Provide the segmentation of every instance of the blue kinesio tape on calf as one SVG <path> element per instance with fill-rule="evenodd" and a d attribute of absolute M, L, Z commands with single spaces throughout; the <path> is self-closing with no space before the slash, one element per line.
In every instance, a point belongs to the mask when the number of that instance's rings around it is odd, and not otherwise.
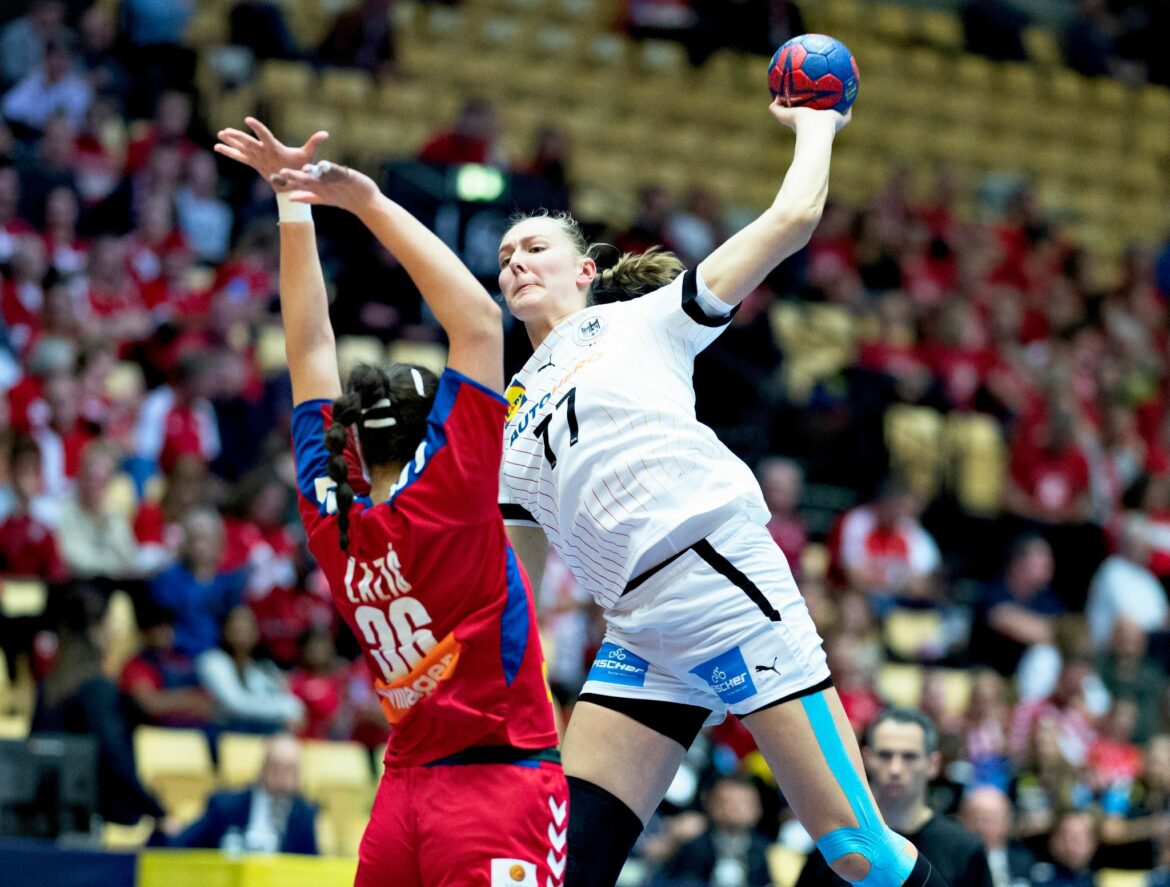
<path fill-rule="evenodd" d="M 914 860 L 903 852 L 906 841 L 883 824 L 861 779 L 846 751 L 826 701 L 825 694 L 821 692 L 803 698 L 802 703 L 826 761 L 848 800 L 860 827 L 839 829 L 824 835 L 815 843 L 829 864 L 851 852 L 862 856 L 870 863 L 870 870 L 864 879 L 852 883 L 857 887 L 899 887 L 913 870 Z"/>

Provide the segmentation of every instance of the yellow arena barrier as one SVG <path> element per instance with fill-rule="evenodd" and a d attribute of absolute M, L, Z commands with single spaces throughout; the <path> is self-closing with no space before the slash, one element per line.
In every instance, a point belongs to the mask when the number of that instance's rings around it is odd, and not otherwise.
<path fill-rule="evenodd" d="M 356 859 L 326 858 L 290 855 L 263 855 L 229 856 L 214 850 L 162 850 L 143 852 L 139 857 L 137 887 L 352 887 L 356 869 Z"/>

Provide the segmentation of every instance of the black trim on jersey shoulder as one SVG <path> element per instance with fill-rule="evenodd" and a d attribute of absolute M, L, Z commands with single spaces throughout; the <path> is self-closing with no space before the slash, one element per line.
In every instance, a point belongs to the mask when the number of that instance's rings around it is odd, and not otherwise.
<path fill-rule="evenodd" d="M 539 526 L 538 522 L 528 511 L 518 504 L 512 503 L 500 503 L 499 507 L 501 515 L 505 522 L 512 521 L 520 521 L 529 522 L 535 526 Z"/>
<path fill-rule="evenodd" d="M 685 749 L 689 749 L 710 713 L 710 709 L 672 701 L 604 695 L 596 692 L 581 693 L 576 701 L 591 703 L 627 716 L 636 722 L 677 742 Z"/>
<path fill-rule="evenodd" d="M 726 326 L 739 310 L 739 305 L 730 308 L 730 313 L 723 317 L 713 318 L 707 315 L 697 300 L 698 291 L 697 284 L 698 274 L 697 270 L 688 270 L 683 272 L 683 279 L 682 308 L 689 318 L 700 325 L 713 328 Z"/>
<path fill-rule="evenodd" d="M 782 622 L 781 615 L 758 587 L 744 574 L 722 555 L 717 552 L 707 540 L 703 538 L 692 547 L 698 555 L 710 566 L 746 593 L 765 615 L 773 622 Z"/>
<path fill-rule="evenodd" d="M 765 704 L 754 710 L 739 717 L 745 717 L 749 714 L 753 714 L 771 708 L 821 692 L 826 691 L 834 686 L 833 679 L 830 677 L 812 686 L 787 695 L 781 698 Z"/>

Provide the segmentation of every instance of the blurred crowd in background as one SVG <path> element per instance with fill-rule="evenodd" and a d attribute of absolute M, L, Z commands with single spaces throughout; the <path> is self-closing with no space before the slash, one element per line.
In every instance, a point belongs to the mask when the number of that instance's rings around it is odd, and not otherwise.
<path fill-rule="evenodd" d="M 936 720 L 945 764 L 930 796 L 940 810 L 958 810 L 965 790 L 990 785 L 1011 802 L 1011 833 L 1041 844 L 1068 811 L 1089 813 L 1099 863 L 1140 868 L 1170 865 L 1170 610 L 1165 589 L 1170 578 L 1170 251 L 1131 250 L 1120 281 L 1100 282 L 1090 244 L 1074 244 L 1041 211 L 1026 184 L 1011 191 L 994 217 L 971 219 L 956 210 L 975 183 L 945 168 L 924 200 L 899 173 L 864 207 L 830 203 L 812 243 L 747 300 L 726 333 L 697 360 L 698 415 L 757 470 L 773 517 L 769 527 L 793 567 L 826 643 L 837 686 L 859 735 L 883 709 L 889 663 L 912 666 L 913 699 Z M 128 735 L 136 723 L 359 740 L 373 750 L 385 741 L 385 726 L 354 641 L 335 617 L 324 580 L 306 550 L 293 499 L 288 380 L 262 359 L 264 332 L 278 327 L 276 209 L 268 186 L 213 155 L 183 37 L 192 2 L 124 0 L 118 5 L 36 0 L 5 7 L 0 35 L 0 572 L 10 584 L 29 576 L 50 583 L 44 615 L 0 618 L 0 641 L 10 675 L 30 670 L 38 685 L 33 729 L 102 730 L 106 817 L 124 822 L 165 813 L 136 779 Z M 441 340 L 400 269 L 347 221 L 326 211 L 317 213 L 338 332 L 430 342 Z M 886 417 L 905 406 L 936 416 L 985 416 L 1002 442 L 1002 459 L 975 509 L 948 489 L 893 472 Z M 395 49 L 388 0 L 368 0 L 340 14 L 321 47 L 297 47 L 276 3 L 240 0 L 232 11 L 232 38 L 262 58 L 302 58 L 394 76 Z M 712 41 L 763 53 L 804 26 L 794 3 L 630 0 L 624 25 L 634 35 L 676 34 L 699 64 Z M 627 251 L 664 243 L 692 266 L 729 235 L 744 213 L 699 187 L 683 195 L 647 186 L 633 220 L 584 219 L 593 233 Z M 1165 4 L 1084 0 L 1064 43 L 1072 68 L 1167 82 L 1166 56 L 1150 45 Z M 572 198 L 572 147 L 561 132 L 545 130 L 529 157 L 501 157 L 494 105 L 476 98 L 419 155 L 426 163 L 492 163 L 542 177 Z M 649 860 L 665 860 L 692 831 L 699 793 L 716 775 L 750 774 L 762 788 L 770 782 L 746 731 L 731 722 L 703 735 L 687 762 L 694 782 L 673 793 L 641 848 Z M 554 688 L 566 713 L 600 643 L 601 617 L 554 557 L 540 597 Z M 800 385 L 774 317 L 823 306 L 848 320 L 848 358 Z M 1003 30 L 1023 26 L 998 0 L 974 0 L 963 12 L 971 49 L 1004 52 Z M 131 597 L 141 637 L 113 674 L 101 625 L 112 589 Z M 774 841 L 788 817 L 774 792 L 761 791 L 760 831 Z M 930 628 L 910 644 L 890 642 L 888 627 L 900 618 Z M 509 364 L 523 360 L 526 340 L 518 327 L 509 333 Z M 947 681 L 959 669 L 967 675 L 957 700 Z"/>

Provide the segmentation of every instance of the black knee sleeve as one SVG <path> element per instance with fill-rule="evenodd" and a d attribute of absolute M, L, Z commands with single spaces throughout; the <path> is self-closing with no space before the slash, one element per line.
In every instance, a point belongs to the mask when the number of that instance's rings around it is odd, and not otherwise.
<path fill-rule="evenodd" d="M 934 869 L 925 856 L 920 851 L 915 866 L 908 877 L 903 883 L 903 887 L 951 887 Z"/>
<path fill-rule="evenodd" d="M 605 789 L 580 778 L 568 776 L 570 808 L 568 835 L 568 856 L 564 887 L 613 887 L 632 848 L 643 828 L 642 822 L 626 804 Z"/>

